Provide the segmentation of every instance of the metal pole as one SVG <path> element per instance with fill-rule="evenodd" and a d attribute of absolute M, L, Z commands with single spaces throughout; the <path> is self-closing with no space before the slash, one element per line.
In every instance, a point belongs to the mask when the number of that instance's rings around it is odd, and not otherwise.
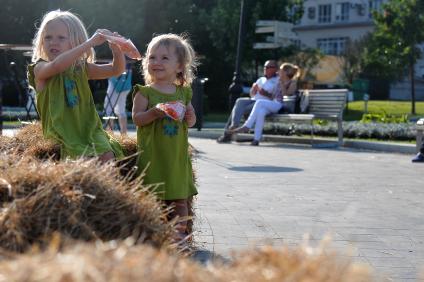
<path fill-rule="evenodd" d="M 3 87 L 1 79 L 0 81 L 0 135 L 2 135 L 3 123 L 2 105 L 2 101 L 3 93 L 2 89 Z"/>
<path fill-rule="evenodd" d="M 240 13 L 240 17 L 238 37 L 236 60 L 235 70 L 232 82 L 229 88 L 230 95 L 229 98 L 229 102 L 230 110 L 234 105 L 236 99 L 239 98 L 243 91 L 243 88 L 240 77 L 240 67 L 242 56 L 243 41 L 245 20 L 245 9 L 244 0 L 241 0 Z"/>

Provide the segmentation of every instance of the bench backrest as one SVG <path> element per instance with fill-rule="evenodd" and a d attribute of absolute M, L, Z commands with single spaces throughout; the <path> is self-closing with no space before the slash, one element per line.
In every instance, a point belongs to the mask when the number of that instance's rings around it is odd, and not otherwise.
<path fill-rule="evenodd" d="M 309 91 L 309 109 L 308 113 L 318 115 L 316 116 L 323 115 L 334 115 L 341 116 L 343 112 L 345 106 L 347 95 L 348 89 L 322 89 L 317 90 L 315 89 L 313 90 L 299 90 L 302 91 Z"/>

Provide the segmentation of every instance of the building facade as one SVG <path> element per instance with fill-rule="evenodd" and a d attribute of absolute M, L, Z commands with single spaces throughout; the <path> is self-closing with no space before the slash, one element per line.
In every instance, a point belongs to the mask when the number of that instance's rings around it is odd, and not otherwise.
<path fill-rule="evenodd" d="M 380 11 L 384 3 L 388 2 L 388 0 L 304 0 L 304 12 L 300 21 L 294 25 L 293 30 L 296 34 L 299 43 L 302 48 L 317 48 L 321 50 L 323 54 L 336 56 L 341 54 L 344 50 L 348 40 L 354 41 L 359 39 L 368 33 L 373 31 L 374 27 L 372 16 L 374 10 Z M 406 91 L 408 88 L 409 82 L 406 77 L 402 82 L 392 84 L 390 88 L 389 98 L 393 99 L 406 100 L 410 99 L 410 91 Z M 424 100 L 424 59 L 420 59 L 416 65 L 416 95 L 419 100 Z M 335 68 L 338 66 L 326 66 L 327 69 Z M 318 69 L 318 73 L 324 70 Z"/>
<path fill-rule="evenodd" d="M 302 47 L 319 48 L 324 54 L 331 55 L 340 55 L 343 51 L 347 40 L 357 40 L 373 30 L 374 26 L 372 18 L 372 11 L 381 9 L 382 4 L 388 0 L 306 0 L 304 3 L 304 13 L 302 18 L 299 23 L 294 26 L 293 31 L 297 33 L 299 39 Z"/>

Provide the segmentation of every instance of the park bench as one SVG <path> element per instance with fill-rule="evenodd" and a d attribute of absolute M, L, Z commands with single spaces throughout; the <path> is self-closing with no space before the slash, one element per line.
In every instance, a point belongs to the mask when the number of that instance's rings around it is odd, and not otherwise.
<path fill-rule="evenodd" d="M 339 146 L 343 146 L 343 129 L 342 125 L 343 117 L 343 111 L 345 106 L 348 90 L 346 89 L 329 89 L 317 90 L 300 90 L 300 92 L 308 91 L 309 97 L 308 109 L 307 113 L 297 114 L 275 114 L 271 115 L 266 118 L 266 123 L 284 123 L 292 121 L 299 121 L 310 122 L 311 126 L 311 143 L 313 146 L 313 141 L 314 129 L 313 120 L 317 119 L 328 120 L 332 120 L 337 122 L 338 142 L 333 145 Z M 288 102 L 295 97 L 285 96 L 283 101 Z"/>

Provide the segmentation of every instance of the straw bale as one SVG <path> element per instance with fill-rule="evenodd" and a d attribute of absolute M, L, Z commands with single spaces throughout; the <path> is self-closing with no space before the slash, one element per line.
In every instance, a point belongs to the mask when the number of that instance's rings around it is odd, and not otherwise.
<path fill-rule="evenodd" d="M 23 157 L 27 156 L 42 160 L 60 161 L 60 146 L 52 141 L 44 139 L 42 132 L 41 124 L 38 122 L 33 122 L 21 128 L 14 137 L 4 137 L 0 145 L 0 152 L 4 152 L 8 154 Z M 136 139 L 128 136 L 114 135 L 112 131 L 107 133 L 117 140 L 120 144 L 126 157 L 116 163 L 120 173 L 127 181 L 134 181 L 137 177 L 136 173 L 137 167 L 137 158 L 138 156 Z M 193 198 L 189 198 L 189 213 L 190 219 L 188 222 L 188 232 L 193 233 L 193 224 L 192 220 L 195 216 L 193 204 Z M 1 190 L 0 186 L 0 202 L 4 201 L 7 197 L 7 189 Z M 37 182 L 25 188 L 30 190 L 37 186 L 39 183 Z M 190 156 L 193 157 L 195 151 L 191 145 L 189 151 Z M 193 175 L 194 181 L 196 181 L 194 167 L 193 170 Z"/>
<path fill-rule="evenodd" d="M 80 243 L 69 246 L 61 251 L 54 244 L 46 252 L 21 255 L 15 259 L 0 261 L 0 281 L 71 281 L 153 281 L 168 282 L 174 281 L 197 282 L 228 282 L 232 281 L 249 282 L 279 281 L 350 282 L 371 281 L 371 274 L 368 268 L 350 261 L 341 260 L 338 256 L 321 251 L 317 252 L 300 248 L 296 249 L 265 247 L 246 250 L 238 254 L 233 261 L 226 264 L 212 260 L 208 265 L 201 265 L 187 257 L 178 256 L 144 245 L 133 246 L 130 241 L 118 242 L 114 241 L 106 243 L 97 242 L 89 244 Z"/>
<path fill-rule="evenodd" d="M 49 159 L 60 160 L 60 146 L 54 142 L 43 137 L 41 126 L 40 122 L 34 122 L 29 124 L 28 124 L 18 130 L 15 136 L 5 139 L 0 146 L 0 152 L 6 152 L 11 154 L 31 156 L 35 157 L 39 159 Z"/>
<path fill-rule="evenodd" d="M 75 239 L 90 240 L 99 239 L 103 240 L 124 239 L 128 237 L 134 237 L 137 243 L 149 243 L 155 246 L 167 245 L 172 235 L 174 222 L 166 222 L 166 212 L 153 194 L 143 185 L 141 177 L 132 182 L 122 178 L 112 164 L 101 164 L 94 159 L 71 161 L 55 163 L 48 161 L 41 162 L 31 158 L 15 158 L 2 154 L 0 158 L 0 186 L 7 187 L 0 190 L 9 191 L 10 197 L 1 203 L 3 208 L 0 213 L 0 247 L 12 251 L 24 252 L 33 244 L 45 245 L 48 241 L 48 237 L 55 231 Z"/>

